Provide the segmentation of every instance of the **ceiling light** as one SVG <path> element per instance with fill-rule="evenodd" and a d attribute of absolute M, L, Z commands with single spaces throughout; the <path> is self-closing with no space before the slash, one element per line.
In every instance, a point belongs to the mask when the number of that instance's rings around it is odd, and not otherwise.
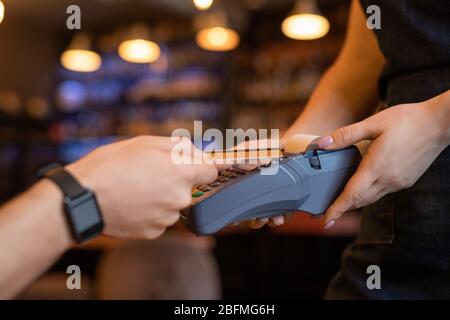
<path fill-rule="evenodd" d="M 197 9 L 201 10 L 205 10 L 209 9 L 212 5 L 213 4 L 213 0 L 193 0 L 194 4 L 195 5 Z"/>
<path fill-rule="evenodd" d="M 84 34 L 77 34 L 72 41 L 72 42 L 68 49 L 61 55 L 60 60 L 62 65 L 67 69 L 72 71 L 81 72 L 93 72 L 97 70 L 101 67 L 102 61 L 100 55 L 93 51 L 89 50 L 90 44 L 89 38 Z"/>
<path fill-rule="evenodd" d="M 328 33 L 330 26 L 328 20 L 319 13 L 317 6 L 314 0 L 299 0 L 291 14 L 282 22 L 281 29 L 286 36 L 293 39 L 302 40 L 309 40 L 321 38 Z"/>
<path fill-rule="evenodd" d="M 5 8 L 3 3 L 2 2 L 1 0 L 0 2 L 0 24 L 3 21 L 4 17 Z"/>
<path fill-rule="evenodd" d="M 199 46 L 204 49 L 212 51 L 227 51 L 235 49 L 238 45 L 240 40 L 239 34 L 235 31 L 231 29 L 222 27 L 214 27 L 210 28 L 207 28 L 199 31 L 196 36 L 196 41 Z"/>
<path fill-rule="evenodd" d="M 159 46 L 154 42 L 148 40 L 140 39 L 133 39 L 124 41 L 119 45 L 118 52 L 121 58 L 129 62 L 136 63 L 150 63 L 156 61 L 159 57 L 161 52 Z"/>
<path fill-rule="evenodd" d="M 118 48 L 118 54 L 123 60 L 134 63 L 151 63 L 155 61 L 160 57 L 161 51 L 159 45 L 155 42 L 150 40 L 150 31 L 147 25 L 142 22 L 137 22 L 130 26 L 124 34 L 123 39 Z"/>

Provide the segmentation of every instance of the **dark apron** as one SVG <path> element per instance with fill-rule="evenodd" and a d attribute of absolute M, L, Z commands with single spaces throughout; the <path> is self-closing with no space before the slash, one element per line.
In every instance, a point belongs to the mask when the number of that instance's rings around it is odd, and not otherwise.
<path fill-rule="evenodd" d="M 447 147 L 418 181 L 410 188 L 386 196 L 376 203 L 363 210 L 360 235 L 344 252 L 339 273 L 334 278 L 326 294 L 327 299 L 450 299 L 450 148 Z M 375 30 L 379 45 L 386 59 L 387 63 L 380 81 L 380 90 L 387 107 L 399 104 L 419 102 L 429 99 L 450 89 L 450 0 L 361 0 L 363 11 L 370 5 L 378 5 L 381 10 L 381 30 Z M 371 274 L 365 273 L 369 265 L 379 265 L 381 272 L 381 289 L 367 289 L 367 279 Z"/>

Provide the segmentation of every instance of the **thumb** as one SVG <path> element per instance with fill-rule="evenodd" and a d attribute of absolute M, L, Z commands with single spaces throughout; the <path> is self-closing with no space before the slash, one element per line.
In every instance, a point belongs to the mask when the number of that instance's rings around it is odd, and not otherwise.
<path fill-rule="evenodd" d="M 376 133 L 375 129 L 368 120 L 364 120 L 347 126 L 342 127 L 336 130 L 330 135 L 322 137 L 318 140 L 317 144 L 319 148 L 328 150 L 332 150 L 344 148 L 354 144 L 363 140 L 371 140 L 375 137 Z"/>

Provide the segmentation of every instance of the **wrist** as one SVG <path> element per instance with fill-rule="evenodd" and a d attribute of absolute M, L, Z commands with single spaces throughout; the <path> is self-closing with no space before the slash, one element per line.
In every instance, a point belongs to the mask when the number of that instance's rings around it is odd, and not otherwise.
<path fill-rule="evenodd" d="M 107 212 L 106 208 L 110 198 L 108 192 L 107 182 L 105 182 L 105 179 L 99 179 L 94 170 L 92 170 L 82 159 L 75 162 L 67 165 L 64 167 L 83 187 L 88 189 L 95 193 L 98 203 L 99 207 L 103 214 L 103 218 L 106 219 L 105 213 Z"/>
<path fill-rule="evenodd" d="M 450 143 L 450 89 L 448 91 L 430 100 L 429 101 L 430 106 L 428 106 L 431 112 L 434 123 L 438 129 L 438 135 L 439 139 L 447 147 Z"/>
<path fill-rule="evenodd" d="M 33 202 L 40 206 L 46 206 L 39 221 L 42 221 L 42 225 L 40 229 L 41 234 L 47 242 L 56 247 L 59 251 L 64 252 L 73 245 L 73 240 L 65 216 L 63 208 L 63 194 L 56 185 L 47 179 L 43 179 L 35 184 L 27 193 L 29 201 Z"/>
<path fill-rule="evenodd" d="M 79 161 L 69 164 L 64 167 L 82 186 L 91 190 L 95 192 L 97 191 L 99 187 L 97 182 L 93 175 L 89 173 L 89 170 L 82 165 L 84 164 Z"/>
<path fill-rule="evenodd" d="M 55 184 L 60 190 L 63 195 L 63 204 L 65 216 L 72 236 L 77 243 L 85 242 L 99 235 L 103 230 L 104 226 L 104 222 L 102 213 L 94 191 L 89 187 L 91 184 L 83 183 L 84 179 L 79 179 L 80 174 L 75 174 L 77 166 L 68 166 L 64 168 L 60 165 L 55 163 L 40 170 L 39 176 L 47 178 Z"/>
<path fill-rule="evenodd" d="M 72 174 L 68 170 L 57 163 L 53 163 L 39 170 L 37 177 L 40 179 L 46 178 L 59 188 L 63 196 L 63 207 L 66 220 L 74 240 L 78 243 L 84 242 L 98 236 L 103 231 L 104 225 L 103 216 L 94 191 L 80 183 L 79 179 Z"/>

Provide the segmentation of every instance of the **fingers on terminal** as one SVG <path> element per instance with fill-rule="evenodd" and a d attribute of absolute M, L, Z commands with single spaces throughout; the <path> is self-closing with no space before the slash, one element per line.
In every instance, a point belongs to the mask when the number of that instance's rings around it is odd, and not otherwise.
<path fill-rule="evenodd" d="M 284 216 L 275 216 L 277 217 L 270 218 L 269 225 L 270 226 L 274 227 L 282 225 L 285 223 L 285 219 Z"/>
<path fill-rule="evenodd" d="M 259 219 L 253 219 L 247 222 L 249 228 L 254 229 L 259 229 L 263 227 L 263 226 L 269 222 L 269 219 L 267 218 L 261 218 Z"/>
<path fill-rule="evenodd" d="M 213 164 L 194 164 L 190 166 L 189 166 L 193 173 L 193 183 L 196 184 L 205 184 L 209 183 L 213 181 L 217 178 L 218 174 L 218 168 Z"/>
<path fill-rule="evenodd" d="M 372 121 L 364 121 L 358 122 L 351 125 L 345 126 L 338 129 L 332 133 L 333 143 L 329 148 L 340 148 L 345 147 L 366 139 L 372 139 L 376 133 L 371 122 Z"/>
<path fill-rule="evenodd" d="M 345 212 L 361 207 L 363 199 L 367 194 L 373 182 L 367 175 L 366 173 L 359 170 L 355 174 L 349 181 L 343 191 L 336 200 L 333 204 L 328 210 L 326 214 L 326 221 L 339 219 Z"/>

